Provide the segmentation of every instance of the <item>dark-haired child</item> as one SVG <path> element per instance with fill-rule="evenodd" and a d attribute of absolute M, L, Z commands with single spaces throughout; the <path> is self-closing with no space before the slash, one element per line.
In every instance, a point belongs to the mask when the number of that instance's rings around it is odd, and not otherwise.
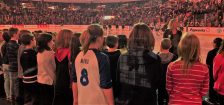
<path fill-rule="evenodd" d="M 26 34 L 21 37 L 21 42 L 25 47 L 25 48 L 21 55 L 20 59 L 20 63 L 23 70 L 23 76 L 24 94 L 24 104 L 29 105 L 38 105 L 37 96 L 37 89 L 38 91 L 37 84 L 37 53 L 34 49 L 35 46 L 36 48 L 36 41 L 33 35 L 31 34 Z"/>
<path fill-rule="evenodd" d="M 117 75 L 118 74 L 117 71 L 117 65 L 119 57 L 121 54 L 121 53 L 118 49 L 117 51 L 118 45 L 118 37 L 114 36 L 108 36 L 106 39 L 106 44 L 108 48 L 108 50 L 104 53 L 109 57 L 110 63 L 111 77 L 112 77 L 113 85 L 113 93 L 115 98 L 116 98 L 118 94 L 118 90 L 116 89 L 118 89 L 116 81 Z"/>

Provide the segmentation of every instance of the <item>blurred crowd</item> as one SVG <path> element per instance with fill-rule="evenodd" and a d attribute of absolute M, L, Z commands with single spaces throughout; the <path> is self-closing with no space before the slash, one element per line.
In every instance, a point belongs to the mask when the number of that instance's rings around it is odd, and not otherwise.
<path fill-rule="evenodd" d="M 223 13 L 224 9 L 224 4 L 223 0 L 201 0 L 201 2 L 194 3 L 192 2 L 173 2 L 169 1 L 165 2 L 162 2 L 158 0 L 142 1 L 137 2 L 108 4 L 82 4 L 56 3 L 38 2 L 34 2 L 30 1 L 25 4 L 22 0 L 18 1 L 13 4 L 5 0 L 1 3 L 0 14 L 0 24 L 54 24 L 85 25 L 93 23 L 101 23 L 107 25 L 132 25 L 138 22 L 143 22 L 148 24 L 155 25 L 165 23 L 172 18 L 177 18 L 182 26 L 193 26 L 221 27 L 224 23 Z M 114 16 L 113 18 L 105 19 L 104 16 Z"/>

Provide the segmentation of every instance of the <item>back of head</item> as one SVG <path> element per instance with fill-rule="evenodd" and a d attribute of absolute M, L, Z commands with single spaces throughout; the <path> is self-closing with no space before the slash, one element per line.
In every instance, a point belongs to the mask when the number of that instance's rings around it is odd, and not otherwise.
<path fill-rule="evenodd" d="M 32 32 L 36 39 L 38 39 L 38 37 L 39 37 L 41 33 L 44 33 L 40 30 L 38 31 L 36 31 Z"/>
<path fill-rule="evenodd" d="M 127 35 L 118 35 L 117 38 L 118 36 L 118 40 L 119 46 L 118 44 L 118 49 L 126 48 L 127 46 L 127 40 L 128 40 L 126 36 Z"/>
<path fill-rule="evenodd" d="M 191 33 L 185 33 L 182 37 L 179 43 L 178 48 L 178 54 L 180 57 L 180 58 L 184 63 L 184 71 L 185 69 L 184 73 L 187 73 L 186 69 L 190 68 L 194 63 L 200 61 L 200 42 L 197 36 Z"/>
<path fill-rule="evenodd" d="M 34 39 L 34 35 L 30 34 L 23 34 L 21 38 L 20 39 L 20 40 L 23 45 L 28 45 L 32 42 L 30 41 Z"/>
<path fill-rule="evenodd" d="M 103 37 L 103 29 L 100 25 L 96 24 L 91 24 L 93 25 L 88 26 L 87 30 L 84 31 L 80 37 L 80 41 L 82 46 L 82 50 L 83 50 L 85 54 L 89 48 L 89 46 L 91 43 L 95 43 L 98 37 Z"/>
<path fill-rule="evenodd" d="M 168 38 L 164 38 L 161 42 L 161 48 L 164 50 L 169 50 L 171 48 L 172 44 L 170 43 L 172 43 L 170 39 Z"/>
<path fill-rule="evenodd" d="M 56 47 L 59 48 L 69 48 L 69 44 L 72 37 L 73 36 L 73 32 L 70 30 L 65 29 L 61 30 L 57 35 L 56 38 Z"/>
<path fill-rule="evenodd" d="M 23 35 L 30 34 L 31 34 L 31 32 L 27 30 L 20 30 L 19 33 L 19 40 L 18 38 L 20 45 L 22 42 L 21 43 L 21 38 Z"/>
<path fill-rule="evenodd" d="M 19 31 L 18 28 L 10 28 L 8 32 L 10 37 L 12 37 L 10 38 L 14 37 L 15 34 L 18 34 Z"/>
<path fill-rule="evenodd" d="M 116 45 L 118 42 L 118 37 L 116 36 L 108 36 L 106 39 L 106 44 L 109 48 L 113 48 L 117 46 Z"/>
<path fill-rule="evenodd" d="M 31 34 L 31 32 L 27 30 L 20 30 L 19 33 L 19 37 L 22 37 L 22 35 L 27 34 Z"/>
<path fill-rule="evenodd" d="M 4 32 L 2 38 L 3 36 L 3 40 L 6 42 L 9 42 L 11 38 L 8 33 L 9 32 Z"/>
<path fill-rule="evenodd" d="M 155 41 L 153 34 L 151 30 L 146 24 L 142 23 L 137 23 L 139 24 L 134 25 L 134 27 L 131 32 L 128 43 L 128 48 L 131 49 L 143 49 L 151 51 L 154 49 Z"/>
<path fill-rule="evenodd" d="M 75 60 L 75 58 L 78 54 L 80 51 L 81 44 L 79 38 L 79 36 L 74 34 L 71 39 L 70 44 L 70 51 L 71 53 L 70 60 L 73 64 Z"/>
<path fill-rule="evenodd" d="M 213 44 L 214 43 L 216 48 L 220 48 L 222 41 L 222 39 L 220 38 L 216 38 L 213 40 Z"/>
<path fill-rule="evenodd" d="M 39 38 L 38 36 L 37 45 L 38 47 L 37 48 L 38 52 L 42 53 L 44 50 L 51 50 L 51 49 L 48 45 L 48 43 L 52 40 L 52 36 L 50 34 L 46 33 L 41 33 L 43 34 L 40 34 Z"/>

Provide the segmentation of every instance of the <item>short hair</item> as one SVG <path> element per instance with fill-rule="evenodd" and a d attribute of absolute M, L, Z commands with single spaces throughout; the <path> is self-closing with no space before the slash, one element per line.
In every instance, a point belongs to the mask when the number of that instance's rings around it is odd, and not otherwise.
<path fill-rule="evenodd" d="M 32 34 L 26 34 L 22 35 L 21 39 L 21 43 L 24 45 L 28 45 L 32 42 L 30 41 L 34 39 L 34 35 Z"/>
<path fill-rule="evenodd" d="M 21 41 L 21 37 L 26 34 L 31 34 L 31 32 L 27 30 L 20 30 L 19 33 L 19 37 L 18 41 L 20 45 L 22 42 Z"/>
<path fill-rule="evenodd" d="M 164 38 L 161 42 L 161 48 L 165 50 L 167 50 L 171 48 L 172 44 L 170 43 L 172 43 L 170 39 L 168 38 Z"/>
<path fill-rule="evenodd" d="M 220 47 L 222 42 L 222 38 L 218 38 L 220 37 L 216 38 L 213 40 L 213 42 L 215 45 L 215 47 L 219 48 Z"/>
<path fill-rule="evenodd" d="M 41 33 L 43 34 L 39 34 L 41 35 L 39 36 L 37 41 L 38 43 L 37 42 L 38 47 L 37 48 L 38 52 L 42 53 L 44 50 L 49 50 L 50 52 L 51 49 L 48 45 L 48 43 L 52 40 L 52 36 L 50 34 L 46 33 Z"/>
<path fill-rule="evenodd" d="M 119 35 L 117 36 L 118 38 L 118 43 L 119 41 L 118 49 L 126 48 L 127 46 L 127 40 L 128 40 L 126 36 L 127 35 Z"/>
<path fill-rule="evenodd" d="M 118 42 L 118 37 L 114 36 L 108 36 L 106 39 L 106 45 L 110 48 L 114 48 Z"/>
<path fill-rule="evenodd" d="M 9 42 L 11 38 L 8 33 L 9 32 L 4 32 L 2 36 L 4 41 L 7 42 Z"/>
<path fill-rule="evenodd" d="M 13 37 L 13 35 L 18 33 L 19 29 L 17 28 L 10 28 L 9 31 L 9 36 L 12 37 Z"/>

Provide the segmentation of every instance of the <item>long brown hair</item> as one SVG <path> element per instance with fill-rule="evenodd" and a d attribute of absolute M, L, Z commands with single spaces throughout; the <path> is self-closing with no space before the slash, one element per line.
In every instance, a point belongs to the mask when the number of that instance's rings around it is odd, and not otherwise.
<path fill-rule="evenodd" d="M 183 73 L 186 74 L 188 73 L 188 69 L 196 62 L 200 62 L 200 42 L 197 36 L 193 34 L 189 33 L 185 33 L 182 37 L 179 43 L 178 48 L 179 60 L 183 61 Z"/>
<path fill-rule="evenodd" d="M 61 30 L 58 34 L 57 36 L 56 34 L 56 47 L 59 48 L 69 48 L 70 42 L 71 38 L 72 40 L 73 32 L 70 30 L 65 29 Z"/>
<path fill-rule="evenodd" d="M 98 37 L 102 37 L 103 35 L 103 30 L 102 26 L 101 26 L 97 24 L 93 24 L 89 26 L 88 26 L 87 30 L 84 31 L 80 37 L 80 41 L 82 46 L 82 50 L 84 51 L 84 54 L 88 51 L 89 47 L 90 44 L 96 42 L 96 41 Z"/>
<path fill-rule="evenodd" d="M 134 25 L 134 27 L 131 32 L 128 42 L 128 48 L 131 49 L 137 49 L 141 48 L 146 49 L 150 51 L 152 51 L 154 49 L 155 41 L 153 34 L 151 30 L 146 24 L 142 23 L 137 23 L 139 24 Z"/>

